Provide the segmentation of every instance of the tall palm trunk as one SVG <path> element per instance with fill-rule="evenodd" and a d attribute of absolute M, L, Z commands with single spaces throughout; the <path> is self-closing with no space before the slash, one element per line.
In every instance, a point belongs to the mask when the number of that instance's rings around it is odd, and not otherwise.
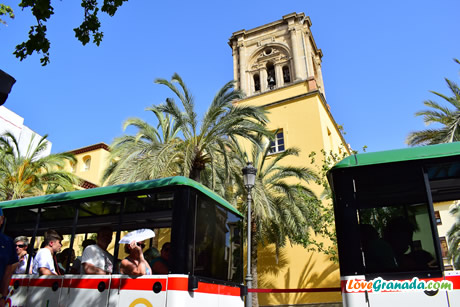
<path fill-rule="evenodd" d="M 195 167 L 193 167 L 190 172 L 189 177 L 191 179 L 199 183 L 201 183 L 201 172 L 202 170 Z"/>

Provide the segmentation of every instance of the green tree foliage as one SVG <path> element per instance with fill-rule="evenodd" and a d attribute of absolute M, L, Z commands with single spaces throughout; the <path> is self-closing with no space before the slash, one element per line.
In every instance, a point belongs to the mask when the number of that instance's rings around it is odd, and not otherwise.
<path fill-rule="evenodd" d="M 448 239 L 449 249 L 449 253 L 448 255 L 449 259 L 453 261 L 454 268 L 459 271 L 460 267 L 460 203 L 456 203 L 452 208 L 449 213 L 455 216 L 455 222 L 447 233 Z"/>
<path fill-rule="evenodd" d="M 177 147 L 180 141 L 177 135 L 179 128 L 169 116 L 166 116 L 154 106 L 146 109 L 154 114 L 158 123 L 156 127 L 152 126 L 143 120 L 136 118 L 131 118 L 125 121 L 123 125 L 124 130 L 130 126 L 137 128 L 138 132 L 135 136 L 125 135 L 115 139 L 111 146 L 111 165 L 106 169 L 103 177 L 103 181 L 108 181 L 109 185 L 161 178 L 180 174 L 180 170 L 177 166 Z"/>
<path fill-rule="evenodd" d="M 242 98 L 242 92 L 233 89 L 234 82 L 228 82 L 218 91 L 201 121 L 194 109 L 194 99 L 181 78 L 178 74 L 174 74 L 171 80 L 157 79 L 156 83 L 167 86 L 180 101 L 180 105 L 176 104 L 174 98 L 167 98 L 165 103 L 149 108 L 157 118 L 159 125 L 155 128 L 139 119 L 129 119 L 124 126 L 135 126 L 139 131 L 136 136 L 123 136 L 115 141 L 111 146 L 113 150 L 112 155 L 115 162 L 107 171 L 105 177 L 112 183 L 130 182 L 163 177 L 169 175 L 183 175 L 201 183 L 203 177 L 203 171 L 208 167 L 211 178 L 209 187 L 214 189 L 216 185 L 216 162 L 226 163 L 225 169 L 228 169 L 231 139 L 236 136 L 256 142 L 255 133 L 268 133 L 265 128 L 266 117 L 263 109 L 249 106 L 235 106 L 231 103 L 236 99 Z"/>
<path fill-rule="evenodd" d="M 406 143 L 411 146 L 422 145 L 428 145 L 460 141 L 460 88 L 456 83 L 446 78 L 447 85 L 452 93 L 451 97 L 437 92 L 431 91 L 434 94 L 448 102 L 454 108 L 451 109 L 431 100 L 424 101 L 424 105 L 432 109 L 420 111 L 414 114 L 417 116 L 423 116 L 423 119 L 426 125 L 428 125 L 436 123 L 442 126 L 439 128 L 427 129 L 410 133 L 406 139 Z M 459 59 L 453 59 L 456 63 L 460 64 Z"/>
<path fill-rule="evenodd" d="M 321 150 L 319 158 L 317 152 L 311 152 L 309 156 L 311 160 L 309 162 L 317 168 L 318 177 L 315 183 L 323 187 L 323 191 L 320 196 L 315 205 L 317 209 L 316 211 L 312 211 L 310 218 L 313 222 L 313 230 L 317 238 L 312 239 L 306 243 L 310 249 L 309 250 L 322 252 L 329 256 L 331 261 L 338 262 L 337 245 L 337 239 L 335 229 L 335 224 L 334 213 L 332 203 L 332 192 L 327 177 L 328 171 L 338 162 L 345 158 L 348 154 L 345 150 L 341 153 L 337 153 L 330 151 Z M 330 241 L 331 244 L 324 244 L 324 240 L 317 240 L 320 238 L 325 238 Z M 315 162 L 320 158 L 320 163 Z"/>
<path fill-rule="evenodd" d="M 11 7 L 0 3 L 0 16 L 6 15 L 9 16 L 12 20 L 15 17 L 13 11 Z M 0 23 L 5 24 L 6 26 L 6 21 L 0 18 Z"/>
<path fill-rule="evenodd" d="M 255 133 L 268 134 L 265 125 L 267 119 L 263 108 L 248 106 L 235 106 L 232 102 L 243 97 L 242 91 L 234 90 L 234 81 L 227 82 L 217 93 L 203 117 L 200 121 L 194 109 L 194 99 L 181 78 L 178 74 L 174 74 L 170 81 L 163 79 L 156 79 L 155 82 L 166 86 L 170 89 L 180 101 L 181 106 L 177 105 L 174 98 L 167 98 L 165 102 L 158 106 L 158 110 L 171 117 L 178 126 L 183 137 L 178 146 L 177 156 L 182 174 L 198 182 L 203 181 L 201 176 L 206 166 L 210 166 L 212 175 L 215 175 L 215 161 L 217 161 L 217 155 L 223 156 L 223 161 L 228 163 L 229 159 L 227 147 L 231 147 L 231 139 L 235 137 L 257 142 Z M 212 180 L 212 189 L 216 180 Z"/>
<path fill-rule="evenodd" d="M 31 138 L 29 145 L 25 153 L 21 152 L 18 141 L 11 133 L 7 132 L 0 137 L 0 200 L 8 200 L 74 190 L 79 181 L 75 175 L 64 170 L 66 160 L 75 163 L 77 159 L 70 153 L 53 154 L 43 157 L 39 155 L 47 148 L 48 144 L 46 135 L 36 142 L 34 142 L 34 137 Z"/>
<path fill-rule="evenodd" d="M 23 0 L 17 5 L 23 9 L 30 8 L 31 13 L 35 17 L 37 24 L 30 27 L 28 36 L 28 40 L 17 45 L 14 52 L 15 56 L 21 60 L 34 53 L 43 53 L 40 61 L 44 67 L 50 62 L 49 54 L 50 42 L 47 37 L 47 28 L 46 24 L 54 13 L 54 9 L 50 0 Z M 98 46 L 101 42 L 103 37 L 103 33 L 100 29 L 101 24 L 98 15 L 99 11 L 106 13 L 110 16 L 114 16 L 117 10 L 126 0 L 103 0 L 102 5 L 96 0 L 81 0 L 81 5 L 84 11 L 83 20 L 80 26 L 74 29 L 75 37 L 85 46 L 92 38 L 94 43 Z M 6 5 L 0 4 L 0 16 L 7 14 L 12 18 L 14 17 L 12 8 Z M 0 22 L 5 23 L 5 22 L 0 19 Z"/>

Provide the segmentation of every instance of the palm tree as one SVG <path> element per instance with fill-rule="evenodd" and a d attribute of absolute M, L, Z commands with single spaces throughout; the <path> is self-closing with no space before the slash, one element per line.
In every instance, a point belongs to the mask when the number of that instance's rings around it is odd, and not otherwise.
<path fill-rule="evenodd" d="M 460 269 L 460 203 L 456 203 L 452 208 L 449 213 L 455 217 L 455 222 L 447 233 L 448 239 L 449 249 L 449 253 L 448 255 L 449 259 L 453 260 L 454 267 L 456 270 Z"/>
<path fill-rule="evenodd" d="M 131 125 L 139 130 L 135 136 L 125 135 L 115 139 L 111 146 L 111 153 L 110 158 L 112 162 L 105 171 L 102 181 L 104 182 L 108 180 L 108 184 L 115 184 L 153 179 L 180 174 L 179 170 L 176 163 L 177 147 L 180 140 L 177 135 L 179 131 L 179 126 L 174 123 L 170 116 L 165 116 L 155 105 L 145 109 L 154 113 L 158 123 L 155 128 L 143 120 L 136 118 L 131 118 L 125 121 L 122 128 L 125 130 Z"/>
<path fill-rule="evenodd" d="M 6 200 L 17 199 L 32 196 L 41 195 L 74 190 L 80 181 L 75 175 L 64 170 L 66 162 L 75 163 L 76 161 L 75 157 L 69 153 L 52 154 L 44 157 L 39 157 L 48 146 L 47 135 L 43 136 L 36 144 L 34 141 L 34 136 L 31 137 L 26 153 L 21 152 L 18 141 L 12 133 L 6 132 L 0 138 L 0 200 Z"/>
<path fill-rule="evenodd" d="M 311 202 L 316 202 L 317 198 L 311 190 L 305 186 L 310 182 L 318 180 L 317 175 L 311 170 L 305 167 L 286 166 L 284 162 L 287 157 L 298 156 L 299 150 L 295 148 L 290 148 L 276 155 L 270 155 L 270 142 L 263 142 L 263 138 L 258 136 L 259 145 L 253 145 L 249 155 L 237 144 L 233 145 L 236 153 L 233 174 L 239 174 L 234 176 L 236 184 L 235 195 L 247 195 L 241 176 L 241 170 L 248 160 L 253 161 L 254 166 L 258 169 L 255 183 L 252 193 L 253 202 L 252 211 L 252 219 L 250 223 L 251 239 L 251 257 L 253 281 L 253 287 L 257 289 L 257 245 L 275 244 L 277 255 L 280 248 L 285 246 L 288 241 L 304 245 L 308 241 L 310 225 L 308 217 L 312 215 L 312 210 L 316 210 L 316 206 L 310 206 Z M 247 212 L 247 199 L 239 201 L 241 212 Z M 259 306 L 256 294 L 253 298 L 253 306 Z"/>
<path fill-rule="evenodd" d="M 424 101 L 424 105 L 433 109 L 423 110 L 414 114 L 417 116 L 423 116 L 423 119 L 426 125 L 437 123 L 441 125 L 441 127 L 436 129 L 426 129 L 421 131 L 411 132 L 407 138 L 406 143 L 411 146 L 420 145 L 428 145 L 460 141 L 460 89 L 458 85 L 452 81 L 446 78 L 447 84 L 453 95 L 449 97 L 438 92 L 430 91 L 434 94 L 443 99 L 453 106 L 452 110 L 431 100 Z M 459 59 L 453 59 L 456 63 L 460 64 Z"/>
<path fill-rule="evenodd" d="M 237 137 L 256 142 L 256 133 L 268 134 L 265 125 L 267 119 L 262 108 L 250 106 L 236 106 L 231 103 L 243 97 L 242 91 L 234 90 L 234 82 L 230 81 L 218 91 L 201 121 L 198 120 L 198 116 L 194 109 L 194 100 L 188 89 L 179 75 L 175 72 L 170 81 L 163 79 L 155 79 L 156 83 L 167 86 L 179 99 L 184 111 L 175 103 L 174 98 L 167 98 L 165 103 L 158 106 L 159 110 L 170 116 L 178 126 L 183 136 L 182 141 L 178 144 L 176 156 L 184 175 L 198 182 L 202 181 L 202 173 L 208 165 L 212 168 L 210 174 L 214 177 L 217 157 L 222 155 L 224 163 L 229 163 L 228 153 L 232 138 Z M 216 179 L 212 177 L 210 187 L 214 188 Z"/>

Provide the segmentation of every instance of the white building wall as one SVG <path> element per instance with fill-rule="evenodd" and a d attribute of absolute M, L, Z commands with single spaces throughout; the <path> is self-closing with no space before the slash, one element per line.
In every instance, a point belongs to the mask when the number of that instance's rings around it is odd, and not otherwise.
<path fill-rule="evenodd" d="M 34 148 L 42 136 L 41 136 L 32 130 L 28 127 L 24 125 L 24 118 L 3 106 L 0 106 L 0 134 L 4 134 L 6 132 L 11 132 L 15 137 L 18 141 L 21 154 L 24 155 L 26 154 L 32 137 L 33 137 L 33 148 Z M 48 145 L 45 151 L 44 151 L 38 156 L 43 157 L 49 155 L 51 152 L 52 143 L 48 141 Z"/>

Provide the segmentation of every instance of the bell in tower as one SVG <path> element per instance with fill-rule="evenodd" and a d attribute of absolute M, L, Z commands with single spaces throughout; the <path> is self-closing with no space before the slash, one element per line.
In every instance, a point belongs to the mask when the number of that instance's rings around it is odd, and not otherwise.
<path fill-rule="evenodd" d="M 250 96 L 288 86 L 295 83 L 309 81 L 310 85 L 313 81 L 318 90 L 324 94 L 324 88 L 321 70 L 321 63 L 322 51 L 317 48 L 310 30 L 311 20 L 302 13 L 293 13 L 285 16 L 280 20 L 249 30 L 241 30 L 234 33 L 228 42 L 233 52 L 234 79 L 237 83 L 236 87 L 240 89 Z"/>

